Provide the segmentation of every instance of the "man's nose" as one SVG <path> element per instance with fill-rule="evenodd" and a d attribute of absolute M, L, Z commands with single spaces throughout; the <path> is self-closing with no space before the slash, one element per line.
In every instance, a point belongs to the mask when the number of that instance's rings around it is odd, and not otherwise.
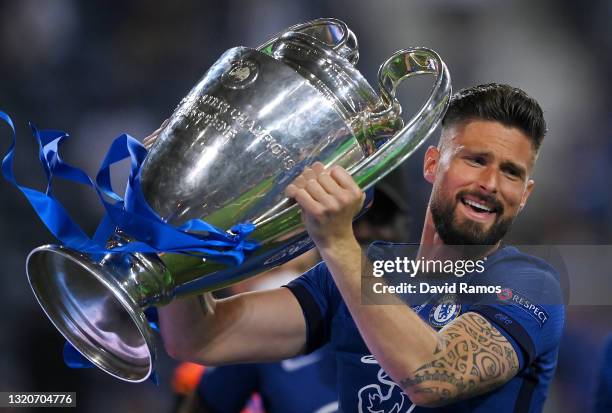
<path fill-rule="evenodd" d="M 485 191 L 493 194 L 497 192 L 498 188 L 498 174 L 495 168 L 491 167 L 487 167 L 482 169 L 480 174 L 478 183 L 481 189 Z"/>

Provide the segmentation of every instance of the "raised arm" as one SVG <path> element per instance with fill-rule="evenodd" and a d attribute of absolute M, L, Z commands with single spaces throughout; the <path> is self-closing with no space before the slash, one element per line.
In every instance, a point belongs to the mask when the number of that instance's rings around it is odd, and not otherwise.
<path fill-rule="evenodd" d="M 326 264 L 367 346 L 386 373 L 400 385 L 416 405 L 432 407 L 447 404 L 488 391 L 504 383 L 514 376 L 518 370 L 518 358 L 512 346 L 503 335 L 484 318 L 476 313 L 466 313 L 437 333 L 410 308 L 401 301 L 396 305 L 362 305 L 361 292 L 362 251 L 352 232 L 351 221 L 363 203 L 363 194 L 347 172 L 338 166 L 326 171 L 321 164 L 315 164 L 303 173 L 287 190 L 287 194 L 296 199 L 302 209 L 304 221 L 309 233 Z"/>
<path fill-rule="evenodd" d="M 207 365 L 214 365 L 243 362 L 254 362 L 278 360 L 295 356 L 304 351 L 306 342 L 306 328 L 303 314 L 300 306 L 293 294 L 286 287 L 272 290 L 240 294 L 226 299 L 215 300 L 210 293 L 197 297 L 192 297 L 176 300 L 159 309 L 160 332 L 167 352 L 173 358 L 201 363 Z"/>
<path fill-rule="evenodd" d="M 465 313 L 439 331 L 435 331 L 426 323 L 406 304 L 398 301 L 398 305 L 362 305 L 361 300 L 361 251 L 357 243 L 352 247 L 348 243 L 343 253 L 319 249 L 329 268 L 365 343 L 381 366 L 404 391 L 416 405 L 428 407 L 442 406 L 489 391 L 503 384 L 515 376 L 519 368 L 518 357 L 513 347 L 499 331 L 481 315 L 473 312 Z"/>

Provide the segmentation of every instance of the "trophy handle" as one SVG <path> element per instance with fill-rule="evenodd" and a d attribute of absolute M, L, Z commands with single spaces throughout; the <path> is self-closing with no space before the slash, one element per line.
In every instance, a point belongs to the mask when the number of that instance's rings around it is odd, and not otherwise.
<path fill-rule="evenodd" d="M 450 75 L 445 64 L 436 52 L 430 49 L 420 47 L 397 51 L 381 65 L 378 74 L 378 83 L 385 109 L 371 116 L 376 117 L 384 117 L 396 115 L 402 111 L 396 97 L 396 89 L 403 80 L 417 75 L 430 74 L 435 75 L 435 82 L 428 99 L 420 109 L 417 114 L 412 117 L 402 129 L 397 132 L 375 152 L 352 167 L 348 171 L 363 190 L 370 188 L 410 156 L 430 135 L 435 129 L 447 110 L 452 92 Z"/>
<path fill-rule="evenodd" d="M 356 64 L 359 58 L 358 45 L 356 37 L 346 24 L 340 20 L 333 18 L 322 18 L 295 25 L 278 34 L 257 48 L 260 51 L 269 55 L 273 55 L 273 46 L 284 34 L 291 32 L 296 32 L 305 34 L 313 38 L 329 47 L 335 52 L 347 59 L 352 65 Z"/>
<path fill-rule="evenodd" d="M 397 132 L 375 152 L 347 170 L 363 190 L 369 189 L 411 155 L 426 140 L 439 124 L 447 110 L 452 92 L 450 75 L 446 66 L 437 53 L 428 48 L 411 48 L 396 52 L 380 66 L 378 77 L 378 82 L 385 108 L 380 112 L 372 114 L 371 118 L 387 117 L 393 119 L 402 111 L 395 96 L 397 87 L 404 79 L 418 75 L 427 74 L 435 76 L 435 81 L 429 97 L 420 109 L 404 127 Z M 295 203 L 273 215 L 254 221 L 257 239 L 264 240 L 281 231 L 291 235 L 299 227 L 301 220 L 299 210 Z"/>

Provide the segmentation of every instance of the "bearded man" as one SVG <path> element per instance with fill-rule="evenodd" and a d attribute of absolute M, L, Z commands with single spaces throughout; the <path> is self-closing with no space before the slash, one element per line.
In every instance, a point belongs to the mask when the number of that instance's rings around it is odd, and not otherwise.
<path fill-rule="evenodd" d="M 486 261 L 485 276 L 505 286 L 501 301 L 457 305 L 436 311 L 443 303 L 420 305 L 370 305 L 362 303 L 362 250 L 352 230 L 352 220 L 362 207 L 365 195 L 342 167 L 327 168 L 316 162 L 287 187 L 286 194 L 298 202 L 306 228 L 324 261 L 284 287 L 268 291 L 244 294 L 217 301 L 211 295 L 179 300 L 159 309 L 162 337 L 170 356 L 210 365 L 251 361 L 267 361 L 295 357 L 330 343 L 337 360 L 340 409 L 345 412 L 541 412 L 553 374 L 564 320 L 564 308 L 547 299 L 561 297 L 557 271 L 543 260 L 525 254 L 512 247 L 501 247 L 501 240 L 525 205 L 535 185 L 531 175 L 546 128 L 540 105 L 522 90 L 505 85 L 491 84 L 468 88 L 454 95 L 443 123 L 440 143 L 426 150 L 423 171 L 432 188 L 417 256 L 430 260 L 461 249 L 453 246 L 473 245 Z M 542 302 L 540 291 L 548 291 L 546 302 Z"/>

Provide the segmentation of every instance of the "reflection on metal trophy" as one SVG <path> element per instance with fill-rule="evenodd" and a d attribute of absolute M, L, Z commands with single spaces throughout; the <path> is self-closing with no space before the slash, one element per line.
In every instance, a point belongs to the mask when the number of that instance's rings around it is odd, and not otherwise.
<path fill-rule="evenodd" d="M 180 103 L 147 156 L 141 170 L 141 188 L 148 204 L 168 223 L 176 226 L 198 217 L 225 231 L 240 222 L 252 222 L 256 227 L 249 237 L 260 245 L 237 267 L 193 255 L 177 254 L 107 254 L 101 260 L 61 246 L 50 245 L 37 248 L 28 256 L 27 269 L 29 282 L 43 310 L 69 342 L 94 364 L 114 376 L 130 382 L 140 382 L 148 378 L 154 368 L 155 350 L 151 331 L 143 311 L 148 307 L 162 305 L 177 297 L 198 292 L 215 290 L 287 261 L 312 247 L 300 219 L 299 209 L 283 195 L 284 188 L 307 166 L 318 160 L 326 165 L 339 164 L 346 168 L 363 189 L 370 187 L 406 159 L 435 129 L 446 110 L 451 92 L 449 73 L 440 57 L 431 49 L 417 48 L 398 51 L 382 64 L 378 75 L 379 95 L 353 66 L 359 58 L 356 38 L 343 22 L 333 19 L 320 19 L 290 28 L 257 49 L 238 47 L 226 51 Z M 395 97 L 396 89 L 403 79 L 420 74 L 433 75 L 434 83 L 429 97 L 416 115 L 405 124 L 400 117 L 401 108 Z M 127 239 L 118 231 L 110 241 L 110 246 L 125 243 Z"/>

